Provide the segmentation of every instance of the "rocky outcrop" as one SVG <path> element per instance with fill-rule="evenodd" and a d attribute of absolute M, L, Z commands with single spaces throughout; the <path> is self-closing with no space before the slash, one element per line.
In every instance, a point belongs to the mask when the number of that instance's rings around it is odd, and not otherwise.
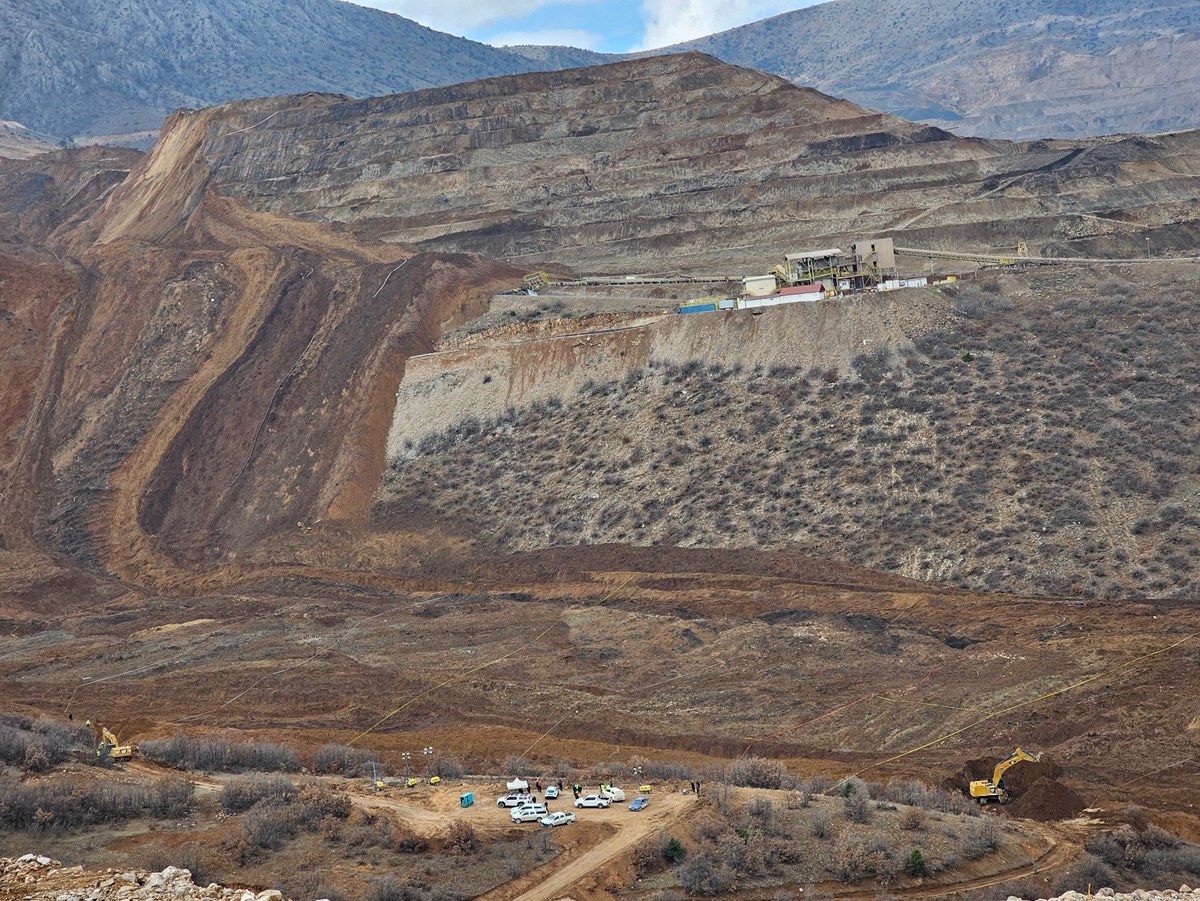
<path fill-rule="evenodd" d="M 193 883 L 191 871 L 170 866 L 158 872 L 104 870 L 100 871 L 85 870 L 82 866 L 65 867 L 57 860 L 30 853 L 15 859 L 0 859 L 0 897 L 22 898 L 26 901 L 138 901 L 167 898 L 177 901 L 284 901 L 284 895 L 278 890 L 253 891 L 221 887 L 215 883 L 202 887 Z"/>
<path fill-rule="evenodd" d="M 167 114 L 178 107 L 197 107 L 234 99 L 306 91 L 322 91 L 368 96 L 542 68 L 526 56 L 429 29 L 401 16 L 334 0 L 298 0 L 283 4 L 266 0 L 97 0 L 82 5 L 66 0 L 14 0 L 0 7 L 0 116 L 59 137 L 106 136 L 110 139 L 158 128 Z"/>

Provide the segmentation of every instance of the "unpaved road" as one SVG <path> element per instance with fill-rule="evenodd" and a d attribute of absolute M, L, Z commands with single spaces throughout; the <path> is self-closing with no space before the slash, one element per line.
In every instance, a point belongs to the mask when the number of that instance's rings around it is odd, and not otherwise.
<path fill-rule="evenodd" d="M 604 820 L 617 826 L 617 832 L 559 868 L 533 888 L 517 896 L 515 901 L 549 901 L 566 896 L 571 888 L 581 882 L 590 874 L 600 869 L 635 846 L 638 842 L 656 835 L 678 819 L 697 802 L 694 797 L 677 794 L 666 794 L 653 797 L 651 804 L 641 812 L 631 813 L 626 809 L 627 805 L 614 805 L 606 811 L 582 810 L 582 814 L 605 813 Z"/>

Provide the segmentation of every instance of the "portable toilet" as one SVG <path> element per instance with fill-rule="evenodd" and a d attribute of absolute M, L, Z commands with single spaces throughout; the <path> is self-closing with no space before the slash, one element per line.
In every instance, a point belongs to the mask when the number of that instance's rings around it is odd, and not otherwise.
<path fill-rule="evenodd" d="M 474 805 L 474 792 L 468 792 L 460 795 L 460 808 L 468 808 Z"/>

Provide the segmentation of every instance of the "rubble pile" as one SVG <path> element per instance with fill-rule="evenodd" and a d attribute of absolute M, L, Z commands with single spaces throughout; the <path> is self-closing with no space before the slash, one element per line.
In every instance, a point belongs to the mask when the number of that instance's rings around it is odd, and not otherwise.
<path fill-rule="evenodd" d="M 1089 894 L 1071 891 L 1050 899 L 1038 899 L 1038 901 L 1200 901 L 1200 888 L 1194 889 L 1187 885 L 1182 885 L 1179 890 L 1137 890 L 1127 893 L 1118 893 L 1110 888 L 1102 888 Z M 1015 896 L 1009 896 L 1007 901 L 1027 901 Z"/>
<path fill-rule="evenodd" d="M 58 861 L 32 853 L 16 859 L 0 858 L 0 901 L 11 899 L 23 901 L 138 901 L 145 899 L 187 901 L 286 901 L 279 890 L 254 891 L 221 887 L 215 883 L 202 888 L 193 882 L 190 871 L 174 867 L 151 873 L 113 870 L 89 871 L 81 867 L 65 867 Z"/>

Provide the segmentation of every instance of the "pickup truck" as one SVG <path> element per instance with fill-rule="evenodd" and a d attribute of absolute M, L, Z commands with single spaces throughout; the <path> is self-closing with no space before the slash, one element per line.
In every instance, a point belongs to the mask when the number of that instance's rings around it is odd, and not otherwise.
<path fill-rule="evenodd" d="M 522 792 L 514 792 L 497 799 L 497 807 L 507 807 L 511 808 L 534 803 L 534 799 L 530 794 Z"/>

